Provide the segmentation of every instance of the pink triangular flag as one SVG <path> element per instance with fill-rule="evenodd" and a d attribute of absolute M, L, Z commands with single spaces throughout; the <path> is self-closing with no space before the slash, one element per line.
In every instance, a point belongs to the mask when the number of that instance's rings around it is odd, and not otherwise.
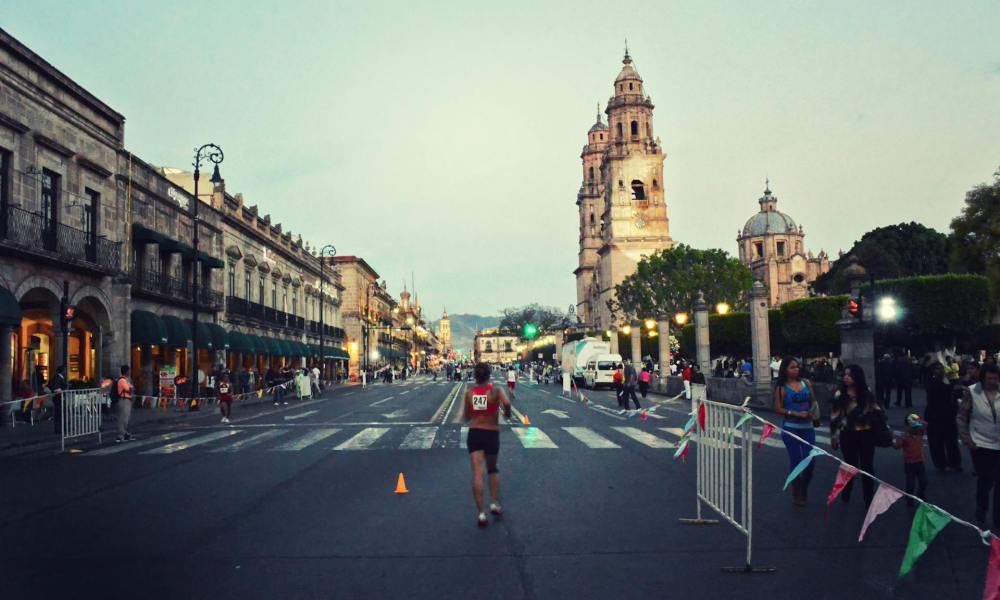
<path fill-rule="evenodd" d="M 991 537 L 991 549 L 987 572 L 985 587 L 983 596 L 983 600 L 1000 600 L 1000 540 L 996 537 Z"/>
<path fill-rule="evenodd" d="M 902 497 L 902 492 L 892 486 L 885 483 L 880 483 L 869 507 L 859 535 L 858 542 L 862 541 L 870 524 L 880 515 L 889 509 L 893 503 Z"/>
<path fill-rule="evenodd" d="M 757 450 L 759 450 L 767 438 L 770 437 L 775 430 L 775 426 L 770 423 L 765 423 L 762 433 L 757 445 Z"/>
<path fill-rule="evenodd" d="M 828 507 L 858 472 L 857 469 L 849 465 L 841 464 L 838 470 L 835 482 L 828 496 L 827 503 Z"/>

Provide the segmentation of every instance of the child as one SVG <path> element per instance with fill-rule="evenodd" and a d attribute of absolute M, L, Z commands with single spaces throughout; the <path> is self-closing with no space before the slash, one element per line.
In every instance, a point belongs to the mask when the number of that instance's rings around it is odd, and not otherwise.
<path fill-rule="evenodd" d="M 926 424 L 917 414 L 911 414 L 906 418 L 907 432 L 902 436 L 894 439 L 893 444 L 894 448 L 903 450 L 904 464 L 904 470 L 906 481 L 906 490 L 907 494 L 913 494 L 915 481 L 917 485 L 916 496 L 924 500 L 927 483 L 926 473 L 924 465 L 923 443 Z M 907 498 L 908 505 L 913 506 L 916 502 L 911 498 Z"/>

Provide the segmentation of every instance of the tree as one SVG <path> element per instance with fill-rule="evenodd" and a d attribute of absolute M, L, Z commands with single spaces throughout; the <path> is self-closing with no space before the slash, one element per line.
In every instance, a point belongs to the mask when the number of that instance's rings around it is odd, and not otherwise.
<path fill-rule="evenodd" d="M 869 273 L 877 279 L 891 279 L 915 276 L 941 274 L 949 271 L 949 241 L 946 235 L 935 230 L 913 222 L 877 228 L 866 233 L 852 246 L 851 250 L 833 263 L 828 273 L 821 275 L 812 285 L 817 292 L 828 294 L 841 294 L 849 292 L 849 284 L 843 276 L 843 270 L 850 265 L 849 257 L 854 254 Z"/>
<path fill-rule="evenodd" d="M 544 306 L 535 303 L 520 307 L 512 307 L 506 308 L 501 311 L 502 316 L 499 327 L 501 331 L 514 335 L 523 336 L 525 325 L 531 323 L 537 326 L 540 333 L 547 332 L 558 329 L 562 329 L 570 325 L 567 320 L 565 314 L 560 312 L 557 308 Z"/>
<path fill-rule="evenodd" d="M 954 271 L 984 275 L 990 280 L 991 296 L 994 306 L 1000 298 L 1000 168 L 994 174 L 994 180 L 991 185 L 983 184 L 975 187 L 967 193 L 962 214 L 951 222 L 951 265 Z"/>
<path fill-rule="evenodd" d="M 672 248 L 659 251 L 639 260 L 636 271 L 616 287 L 616 301 L 609 302 L 609 307 L 616 315 L 626 318 L 668 317 L 678 312 L 690 311 L 700 291 L 704 293 L 705 301 L 711 306 L 724 301 L 734 308 L 745 308 L 747 304 L 747 293 L 752 283 L 752 276 L 748 268 L 721 249 L 698 250 L 682 243 Z"/>

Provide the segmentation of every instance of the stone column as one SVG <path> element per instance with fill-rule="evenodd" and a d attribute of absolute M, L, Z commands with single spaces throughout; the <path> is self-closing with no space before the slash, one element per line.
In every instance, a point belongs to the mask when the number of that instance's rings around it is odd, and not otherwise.
<path fill-rule="evenodd" d="M 641 345 L 642 325 L 640 321 L 634 321 L 631 325 L 630 337 L 631 347 L 631 352 L 632 356 L 631 361 L 633 365 L 637 365 L 641 364 Z"/>
<path fill-rule="evenodd" d="M 661 384 L 666 387 L 668 378 L 670 374 L 669 366 L 670 362 L 670 320 L 662 317 L 658 322 L 658 335 L 659 365 L 660 380 Z"/>
<path fill-rule="evenodd" d="M 12 372 L 11 368 L 12 350 L 11 338 L 13 330 L 11 327 L 5 326 L 0 327 L 0 403 L 12 400 Z"/>
<path fill-rule="evenodd" d="M 767 289 L 759 280 L 754 282 L 751 292 L 751 328 L 753 372 L 754 379 L 752 401 L 758 405 L 770 405 L 772 394 L 770 376 L 770 352 L 768 310 L 769 306 L 769 298 Z"/>
<path fill-rule="evenodd" d="M 851 316 L 846 305 L 842 311 L 842 318 L 836 323 L 840 332 L 841 346 L 840 359 L 843 364 L 856 364 L 864 370 L 868 382 L 874 382 L 875 366 L 873 324 L 871 311 L 866 311 L 863 320 L 858 320 Z M 860 298 L 860 289 L 862 284 L 867 278 L 867 272 L 854 255 L 849 258 L 850 264 L 844 271 L 844 275 L 850 285 L 852 298 Z"/>
<path fill-rule="evenodd" d="M 696 360 L 702 372 L 707 378 L 711 373 L 711 362 L 709 321 L 708 306 L 705 301 L 703 293 L 699 291 L 698 297 L 694 304 L 693 311 L 695 332 L 696 350 Z"/>
<path fill-rule="evenodd" d="M 154 373 L 153 365 L 152 350 L 151 346 L 147 345 L 140 346 L 140 364 L 142 371 L 144 384 L 142 392 L 142 395 L 151 396 L 158 395 L 158 374 Z"/>

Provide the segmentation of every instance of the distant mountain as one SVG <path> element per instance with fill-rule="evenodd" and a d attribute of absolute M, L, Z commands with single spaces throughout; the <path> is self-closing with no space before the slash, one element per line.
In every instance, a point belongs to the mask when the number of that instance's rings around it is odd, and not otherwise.
<path fill-rule="evenodd" d="M 451 324 L 452 344 L 456 349 L 471 351 L 477 329 L 482 329 L 499 326 L 501 316 L 485 316 L 473 314 L 449 314 Z M 430 324 L 436 332 L 439 326 L 439 321 L 432 321 Z"/>

